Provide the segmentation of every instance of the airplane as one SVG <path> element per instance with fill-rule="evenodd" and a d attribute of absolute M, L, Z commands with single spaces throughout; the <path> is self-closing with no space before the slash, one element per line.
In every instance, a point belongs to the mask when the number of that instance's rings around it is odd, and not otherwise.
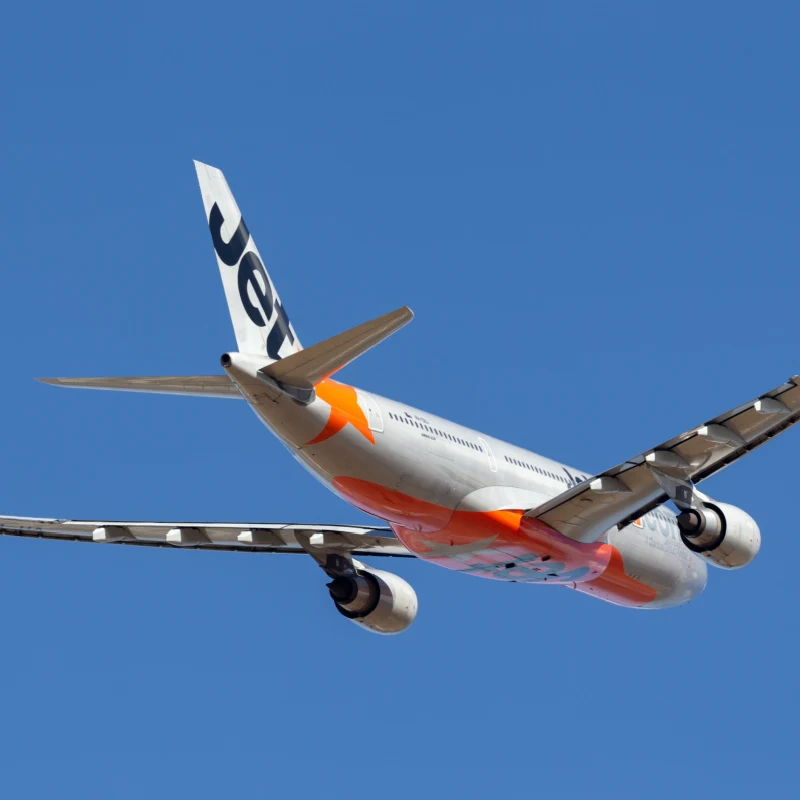
<path fill-rule="evenodd" d="M 800 419 L 800 375 L 764 394 L 602 472 L 592 475 L 442 418 L 333 379 L 342 368 L 411 321 L 413 313 L 405 306 L 304 349 L 300 342 L 221 170 L 195 161 L 205 212 L 238 347 L 220 357 L 224 374 L 201 376 L 72 378 L 41 379 L 45 383 L 66 387 L 243 399 L 297 461 L 339 497 L 385 523 L 377 527 L 331 524 L 94 521 L 0 517 L 0 533 L 7 535 L 139 546 L 311 555 L 326 574 L 329 595 L 341 615 L 369 631 L 392 635 L 407 630 L 418 613 L 415 590 L 399 575 L 363 563 L 363 557 L 416 558 L 469 575 L 501 581 L 562 586 L 625 608 L 659 609 L 677 606 L 696 598 L 706 587 L 709 565 L 733 570 L 750 564 L 760 550 L 761 536 L 757 523 L 741 508 L 712 499 L 696 486 L 793 425 Z"/>

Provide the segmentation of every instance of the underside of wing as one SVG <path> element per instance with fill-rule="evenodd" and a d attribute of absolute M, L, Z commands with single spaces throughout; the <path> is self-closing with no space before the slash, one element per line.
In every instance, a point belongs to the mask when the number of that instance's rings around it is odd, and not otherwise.
<path fill-rule="evenodd" d="M 180 547 L 198 549 L 250 552 L 287 553 L 337 552 L 355 556 L 380 556 L 415 557 L 391 533 L 390 529 L 355 526 L 314 524 L 178 522 L 87 521 L 59 519 L 41 519 L 22 517 L 0 517 L 0 535 L 153 547 Z"/>
<path fill-rule="evenodd" d="M 794 376 L 786 383 L 761 396 L 599 474 L 587 481 L 572 487 L 546 503 L 527 512 L 526 516 L 535 518 L 570 538 L 586 542 L 595 540 L 613 526 L 623 527 L 669 499 L 692 504 L 693 485 L 713 475 L 800 421 L 800 376 Z"/>
<path fill-rule="evenodd" d="M 205 376 L 103 377 L 81 378 L 40 378 L 40 382 L 61 387 L 165 394 L 192 396 L 202 396 L 241 399 L 239 391 L 226 375 L 211 375 Z"/>

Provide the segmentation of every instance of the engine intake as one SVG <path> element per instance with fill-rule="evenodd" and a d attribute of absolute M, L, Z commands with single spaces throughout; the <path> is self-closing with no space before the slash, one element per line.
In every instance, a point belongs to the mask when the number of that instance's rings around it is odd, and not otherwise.
<path fill-rule="evenodd" d="M 739 568 L 751 563 L 759 552 L 761 540 L 759 528 L 753 519 L 745 512 L 734 506 L 722 503 L 706 503 L 704 506 L 683 511 L 677 518 L 677 522 L 683 543 L 691 550 L 710 563 L 720 568 L 731 569 Z"/>
<path fill-rule="evenodd" d="M 340 613 L 347 618 L 371 631 L 382 634 L 395 634 L 405 631 L 415 619 L 418 608 L 417 596 L 412 587 L 400 577 L 392 573 L 360 567 L 353 576 L 340 576 L 335 578 L 327 585 L 332 599 Z"/>

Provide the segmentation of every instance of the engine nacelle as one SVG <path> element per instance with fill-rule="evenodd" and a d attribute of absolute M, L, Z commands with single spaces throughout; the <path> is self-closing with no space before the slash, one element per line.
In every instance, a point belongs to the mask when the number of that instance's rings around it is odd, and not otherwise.
<path fill-rule="evenodd" d="M 736 569 L 751 563 L 759 552 L 761 540 L 760 530 L 755 522 L 747 513 L 736 507 L 728 504 L 706 502 L 704 506 L 682 512 L 677 518 L 677 522 L 683 542 L 688 548 L 713 565 L 724 569 Z"/>
<path fill-rule="evenodd" d="M 395 634 L 405 631 L 415 619 L 418 608 L 417 596 L 412 587 L 404 580 L 395 574 L 358 565 L 355 575 L 337 577 L 327 586 L 337 608 L 342 615 L 371 631 L 382 634 Z"/>

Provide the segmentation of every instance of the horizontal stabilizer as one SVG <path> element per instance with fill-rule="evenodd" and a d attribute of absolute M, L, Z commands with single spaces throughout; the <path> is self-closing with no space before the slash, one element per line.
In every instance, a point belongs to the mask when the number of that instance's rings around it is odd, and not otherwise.
<path fill-rule="evenodd" d="M 401 308 L 353 328 L 266 366 L 260 371 L 283 385 L 304 389 L 311 389 L 318 383 L 336 372 L 405 325 L 413 319 L 413 313 L 407 306 Z"/>
<path fill-rule="evenodd" d="M 79 388 L 195 396 L 223 397 L 241 399 L 241 395 L 236 387 L 225 374 L 205 376 L 132 377 L 61 378 L 42 378 L 37 380 L 52 385 L 73 388 Z"/>

